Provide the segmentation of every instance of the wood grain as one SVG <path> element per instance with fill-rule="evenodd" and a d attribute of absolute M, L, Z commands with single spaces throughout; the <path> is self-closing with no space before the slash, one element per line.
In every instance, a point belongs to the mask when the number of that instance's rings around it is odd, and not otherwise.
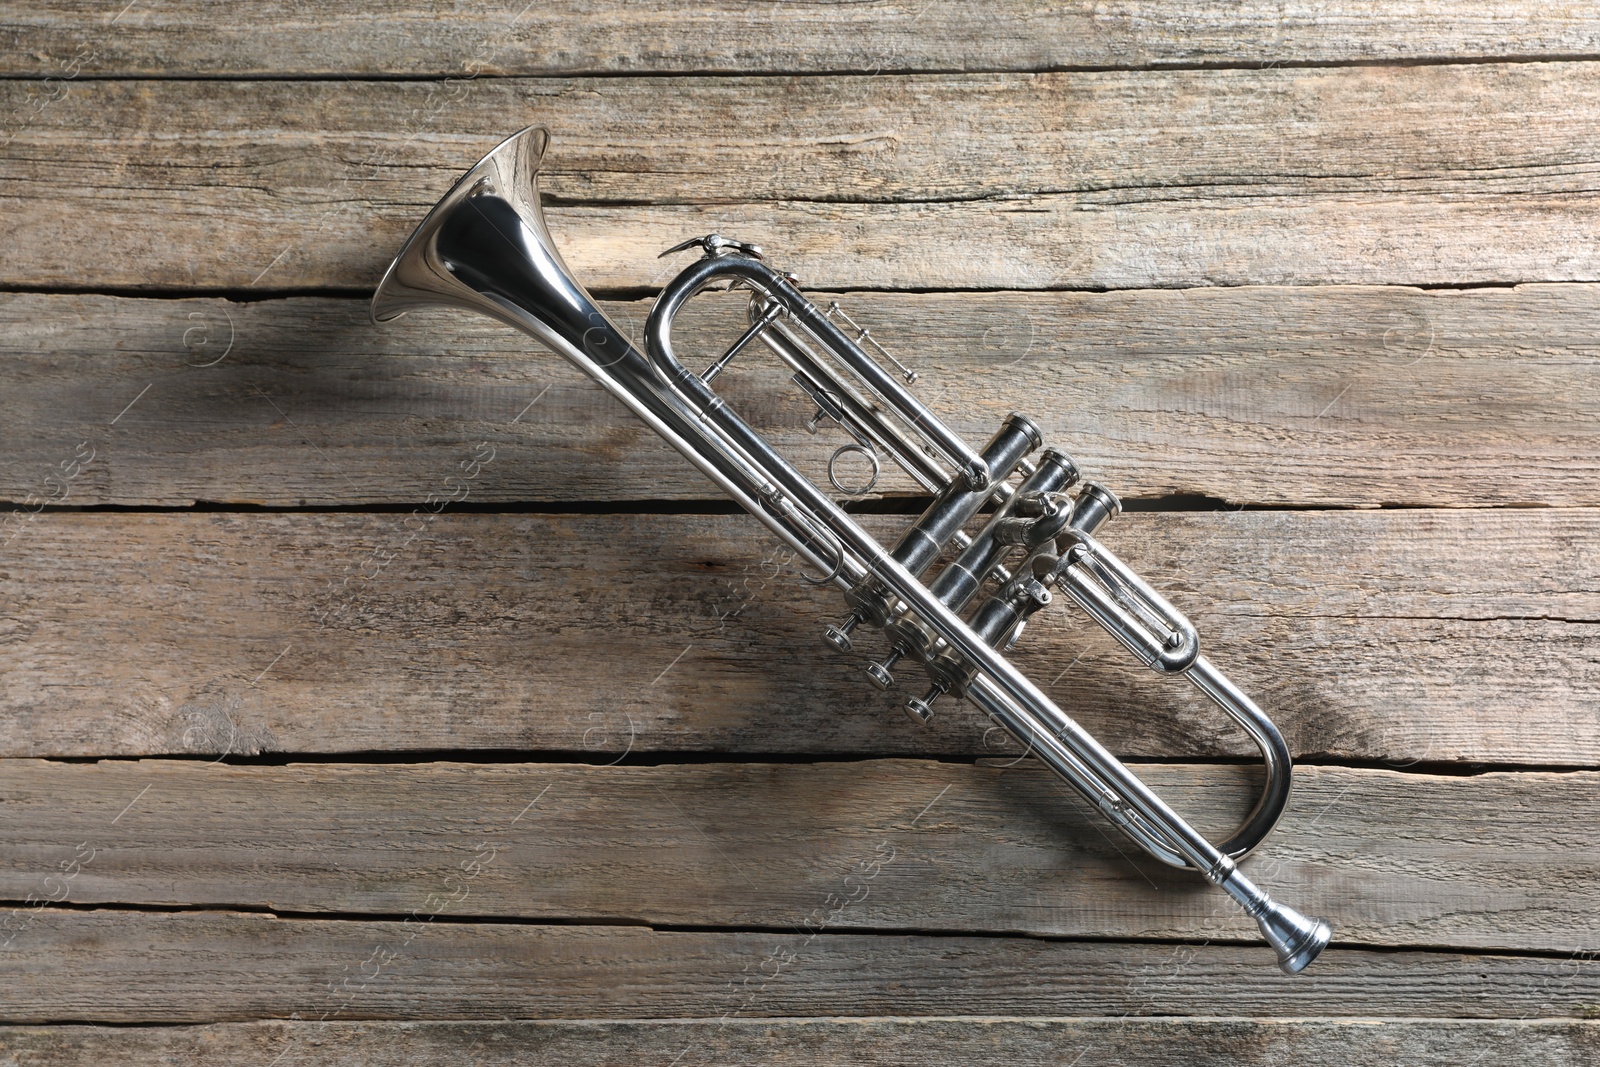
<path fill-rule="evenodd" d="M 818 635 L 843 602 L 800 581 L 759 525 L 744 516 L 431 514 L 12 513 L 0 586 L 7 614 L 0 652 L 0 755 L 229 755 L 483 749 L 564 751 L 600 761 L 653 752 L 1005 755 L 1014 749 L 982 716 L 951 699 L 928 729 L 912 728 L 893 699 L 864 684 L 865 657 L 882 652 L 871 637 L 849 658 L 824 647 Z M 1596 636 L 1600 510 L 1129 513 L 1104 530 L 1107 542 L 1197 621 L 1210 656 L 1277 720 L 1295 752 L 1346 759 L 1600 765 L 1600 648 Z M 1014 661 L 1112 749 L 1129 755 L 1188 758 L 1251 755 L 1255 749 L 1189 688 L 1146 672 L 1074 609 L 1059 608 L 1032 625 Z M 869 515 L 867 527 L 888 542 L 908 519 Z"/>
<path fill-rule="evenodd" d="M 975 7 L 948 0 L 766 6 L 723 1 L 690 5 L 640 5 L 563 0 L 524 8 L 517 4 L 464 7 L 421 1 L 386 5 L 381 19 L 349 0 L 320 3 L 313 9 L 279 1 L 256 4 L 249 19 L 232 18 L 197 0 L 130 7 L 77 0 L 54 0 L 9 12 L 0 21 L 5 73 L 60 78 L 82 73 L 149 74 L 447 75 L 600 72 L 1023 70 L 1082 66 L 1143 67 L 1177 63 L 1324 63 L 1458 58 L 1559 57 L 1600 54 L 1600 24 L 1591 5 L 1567 2 L 1538 5 L 1430 0 L 1195 4 L 1178 8 L 1149 0 L 1044 5 L 1018 0 Z"/>
<path fill-rule="evenodd" d="M 270 908 L 280 912 L 475 917 L 767 928 L 800 933 L 822 928 L 1009 933 L 1107 938 L 1255 940 L 1254 926 L 1200 879 L 1138 859 L 1053 778 L 1032 762 L 1003 767 L 886 760 L 807 764 L 703 764 L 599 767 L 564 764 L 293 764 L 282 767 L 208 765 L 195 761 L 114 761 L 89 765 L 17 760 L 6 763 L 5 808 L 15 828 L 0 873 L 0 899 L 52 897 L 78 903 Z M 1302 766 L 1294 803 L 1251 872 L 1278 896 L 1332 921 L 1340 944 L 1582 952 L 1600 948 L 1600 920 L 1588 907 L 1600 851 L 1592 810 L 1597 773 L 1492 773 L 1461 777 Z M 1152 788 L 1212 835 L 1221 835 L 1243 814 L 1251 773 L 1240 767 L 1149 765 L 1139 769 Z"/>
<path fill-rule="evenodd" d="M 53 85 L 0 81 L 0 108 L 27 115 L 0 156 L 0 201 L 9 247 L 0 284 L 66 287 L 371 287 L 403 238 L 462 171 L 505 135 L 536 119 L 557 131 L 543 181 L 554 236 L 579 278 L 600 290 L 658 285 L 670 269 L 654 252 L 711 228 L 759 242 L 813 286 L 883 288 L 1050 288 L 1342 283 L 1443 284 L 1592 280 L 1600 276 L 1592 151 L 1600 126 L 1600 73 L 1582 62 L 1309 69 L 715 79 L 490 79 L 479 82 L 83 81 Z"/>
<path fill-rule="evenodd" d="M 1438 292 L 1386 287 L 1065 293 L 849 294 L 848 308 L 921 372 L 918 394 L 959 432 L 981 442 L 1013 408 L 1026 412 L 1087 471 L 1127 498 L 1199 493 L 1233 502 L 1303 506 L 1600 504 L 1600 286 L 1538 285 Z M 715 488 L 589 380 L 521 334 L 460 313 L 420 312 L 381 329 L 368 323 L 363 300 L 305 298 L 242 303 L 212 299 L 157 300 L 88 295 L 10 294 L 0 298 L 0 358 L 6 370 L 0 497 L 25 504 L 187 504 L 197 500 L 294 505 L 413 503 L 458 491 L 445 484 L 485 441 L 496 455 L 467 488 L 469 502 L 721 498 Z M 818 476 L 839 435 L 806 433 L 807 406 L 770 359 L 751 358 L 719 379 L 719 388 L 788 455 Z M 710 295 L 691 305 L 676 334 L 686 355 L 717 352 L 736 331 L 737 301 Z M 605 304 L 624 328 L 643 329 L 647 302 Z M 95 456 L 68 485 L 56 484 L 82 442 Z"/>

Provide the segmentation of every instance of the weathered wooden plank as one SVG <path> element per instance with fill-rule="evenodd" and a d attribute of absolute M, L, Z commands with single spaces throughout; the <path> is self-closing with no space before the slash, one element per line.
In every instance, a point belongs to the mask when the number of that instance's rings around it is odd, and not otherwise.
<path fill-rule="evenodd" d="M 843 610 L 836 594 L 801 583 L 762 527 L 744 516 L 409 514 L 7 514 L 0 599 L 7 606 L 0 697 L 0 753 L 7 755 L 255 754 L 488 748 L 588 752 L 597 761 L 653 751 L 999 755 L 1013 750 L 983 716 L 951 699 L 928 729 L 912 728 L 892 700 L 863 683 L 865 657 L 882 651 L 871 637 L 849 658 L 824 647 L 818 633 Z M 1295 753 L 1373 760 L 1600 765 L 1600 555 L 1600 510 L 1129 513 L 1105 529 L 1106 541 L 1196 620 L 1210 655 L 1280 723 Z M 1247 741 L 1186 686 L 1152 676 L 1070 607 L 1041 616 L 1014 653 L 1015 661 L 1116 752 L 1159 758 L 1254 754 Z M 909 519 L 882 515 L 863 520 L 887 542 Z"/>
<path fill-rule="evenodd" d="M 419 931 L 395 921 L 282 919 L 253 914 L 46 910 L 21 927 L 6 949 L 10 972 L 25 978 L 0 992 L 0 1016 L 11 1022 L 79 1021 L 180 1023 L 291 1017 L 330 1023 L 359 1019 L 625 1019 L 645 1017 L 724 1020 L 855 1015 L 936 1016 L 1025 1012 L 1040 1016 L 1211 1016 L 1244 1011 L 1257 1018 L 1319 1015 L 1504 1019 L 1585 1017 L 1600 1000 L 1600 969 L 1591 957 L 1570 958 L 1329 949 L 1303 977 L 1286 981 L 1255 946 L 1065 941 L 973 936 L 713 931 L 662 932 L 639 928 L 436 921 Z"/>
<path fill-rule="evenodd" d="M 716 229 L 760 242 L 813 285 L 882 288 L 1031 288 L 1323 283 L 1450 284 L 1600 278 L 1591 146 L 1600 130 L 1600 69 L 1586 62 L 1402 67 L 828 78 L 492 79 L 473 83 L 101 81 L 56 85 L 49 103 L 36 82 L 0 82 L 0 108 L 27 115 L 0 157 L 0 201 L 9 249 L 0 284 L 38 286 L 300 287 L 373 285 L 397 244 L 459 173 L 503 135 L 537 118 L 556 130 L 545 182 L 553 232 L 584 282 L 599 288 L 656 285 L 669 268 L 652 257 L 686 235 Z"/>
<path fill-rule="evenodd" d="M 89 74 L 384 74 L 443 75 L 632 72 L 1052 69 L 1070 66 L 1142 67 L 1176 63 L 1318 63 L 1416 59 L 1562 57 L 1600 53 L 1600 24 L 1591 5 L 1571 3 L 1532 5 L 1431 0 L 1200 4 L 1177 7 L 1148 0 L 1048 6 L 1019 0 L 990 4 L 878 2 L 775 6 L 720 1 L 693 5 L 604 4 L 584 0 L 498 7 L 419 2 L 386 6 L 381 20 L 357 3 L 325 2 L 311 10 L 276 1 L 255 5 L 248 18 L 229 17 L 199 1 L 129 6 L 74 0 L 54 0 L 7 12 L 0 22 L 5 74 L 67 78 Z"/>
<path fill-rule="evenodd" d="M 0 1050 L 22 1056 L 29 1067 L 57 1067 L 71 1063 L 206 1065 L 224 1059 L 295 1066 L 323 1064 L 364 1067 L 457 1061 L 463 1055 L 479 1066 L 553 1064 L 563 1067 L 650 1062 L 813 1064 L 965 1064 L 1000 1061 L 1021 1065 L 1097 1064 L 1158 1065 L 1278 1065 L 1288 1061 L 1325 1059 L 1336 1048 L 1338 1063 L 1364 1067 L 1401 1063 L 1455 1065 L 1477 1061 L 1582 1067 L 1600 1053 L 1600 1023 L 1550 1020 L 1479 1022 L 1433 1020 L 1079 1019 L 1025 1017 L 949 1017 L 945 1018 L 836 1018 L 801 1021 L 756 1020 L 499 1022 L 495 1023 L 238 1023 L 189 1028 L 8 1027 L 0 1031 Z"/>
<path fill-rule="evenodd" d="M 922 373 L 918 393 L 957 430 L 981 442 L 1012 408 L 1027 413 L 1088 472 L 1128 498 L 1192 492 L 1235 502 L 1324 506 L 1600 504 L 1600 286 L 1542 285 L 1450 291 L 1355 287 L 1082 293 L 851 294 L 848 308 Z M 471 502 L 718 497 L 718 491 L 589 380 L 521 334 L 459 313 L 421 312 L 381 329 L 368 324 L 363 300 L 298 298 L 242 304 L 219 300 L 141 300 L 91 295 L 10 294 L 0 299 L 1 416 L 5 421 L 0 497 L 18 502 L 176 504 L 205 500 L 289 505 L 416 501 L 463 491 L 447 481 L 484 441 L 496 454 L 465 489 Z M 752 358 L 718 380 L 733 402 L 804 468 L 820 473 L 840 434 L 805 432 L 810 411 L 771 359 Z M 720 351 L 742 301 L 709 297 L 691 306 L 675 335 L 685 353 Z M 607 303 L 620 322 L 642 329 L 647 303 Z M 62 485 L 82 442 L 95 456 Z"/>
<path fill-rule="evenodd" d="M 1600 109 L 1589 100 L 1600 76 L 1588 62 L 1347 69 L 749 78 L 498 79 L 447 88 L 417 82 L 101 81 L 76 85 L 21 132 L 8 164 L 19 179 L 35 178 L 51 163 L 96 161 L 106 174 L 214 196 L 240 193 L 258 175 L 280 195 L 357 192 L 380 203 L 425 206 L 500 137 L 536 118 L 550 126 L 555 136 L 541 169 L 541 191 L 571 206 L 604 203 L 728 206 L 751 201 L 924 202 L 1119 191 L 1107 204 L 1173 199 L 1208 189 L 1208 198 L 1415 191 L 1441 196 L 1589 193 L 1595 168 L 1584 150 L 1600 125 Z M 194 174 L 206 153 L 228 153 L 229 174 Z M 716 138 L 702 135 L 710 121 L 720 122 Z M 172 157 L 187 142 L 193 158 Z"/>
<path fill-rule="evenodd" d="M 1037 1016 L 1220 1016 L 1248 1005 L 1253 1016 L 1367 1016 L 1505 1019 L 1590 1016 L 1600 998 L 1600 971 L 1592 957 L 1554 958 L 1329 949 L 1301 979 L 1286 982 L 1252 945 L 1186 945 L 913 934 L 790 933 L 786 931 L 653 931 L 632 926 L 552 926 L 438 921 L 419 931 L 396 921 L 297 920 L 231 913 L 76 912 L 51 908 L 29 919 L 6 949 L 14 973 L 28 977 L 2 993 L 0 1013 L 7 1021 L 192 1022 L 299 1017 L 313 1022 L 358 1019 L 563 1019 L 723 1019 L 731 1023 L 759 1017 L 1031 1013 Z"/>
<path fill-rule="evenodd" d="M 1582 1065 L 1592 1062 L 1600 1043 L 1600 1023 L 1559 1021 L 1473 1022 L 1362 1020 L 1104 1020 L 958 1017 L 941 1019 L 855 1018 L 781 1022 L 775 1020 L 658 1022 L 230 1024 L 189 1029 L 8 1028 L 0 1033 L 0 1048 L 17 1050 L 29 1065 L 170 1063 L 176 1065 L 215 1063 L 219 1056 L 300 1065 L 322 1064 L 389 1065 L 448 1061 L 470 1054 L 475 1065 L 532 1064 L 588 1065 L 678 1061 L 682 1063 L 865 1064 L 1116 1064 L 1270 1065 L 1325 1058 L 1336 1048 L 1339 1063 L 1362 1067 L 1400 1063 L 1454 1065 L 1481 1060 L 1536 1065 Z"/>
<path fill-rule="evenodd" d="M 802 933 L 821 927 L 1104 937 L 1255 939 L 1253 925 L 1199 879 L 1128 856 L 1133 847 L 1088 817 L 1086 806 L 1032 762 L 1006 768 L 887 760 L 823 764 L 701 764 L 603 768 L 558 764 L 305 764 L 274 767 L 207 765 L 194 761 L 116 761 L 87 765 L 18 760 L 4 764 L 9 843 L 0 873 L 0 899 L 55 898 L 90 904 L 252 906 L 299 913 L 437 914 L 705 926 L 756 926 Z M 1456 777 L 1303 766 L 1294 803 L 1253 872 L 1276 893 L 1333 922 L 1341 943 L 1574 952 L 1600 948 L 1600 918 L 1588 907 L 1600 857 L 1593 807 L 1598 774 L 1528 772 Z M 1215 834 L 1242 813 L 1250 775 L 1238 767 L 1151 765 L 1141 769 L 1150 786 Z"/>

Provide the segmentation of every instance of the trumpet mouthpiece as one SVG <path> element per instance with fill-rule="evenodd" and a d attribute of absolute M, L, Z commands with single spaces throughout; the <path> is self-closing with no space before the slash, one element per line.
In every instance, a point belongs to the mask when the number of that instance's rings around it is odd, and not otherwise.
<path fill-rule="evenodd" d="M 1331 939 L 1331 927 L 1323 919 L 1311 919 L 1286 906 L 1275 903 L 1256 917 L 1261 934 L 1277 954 L 1279 967 L 1287 974 L 1298 974 L 1320 955 Z"/>

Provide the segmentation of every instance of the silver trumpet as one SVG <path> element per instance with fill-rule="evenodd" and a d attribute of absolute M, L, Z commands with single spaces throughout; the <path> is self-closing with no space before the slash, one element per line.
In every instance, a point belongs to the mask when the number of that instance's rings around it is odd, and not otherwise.
<path fill-rule="evenodd" d="M 1256 921 L 1285 973 L 1301 972 L 1330 941 L 1330 926 L 1271 900 L 1234 863 L 1260 843 L 1278 820 L 1290 792 L 1290 755 L 1279 731 L 1258 708 L 1200 653 L 1195 627 L 1093 536 L 1121 508 L 1115 494 L 1091 482 L 1078 487 L 1079 471 L 1067 454 L 1042 446 L 1039 429 L 1022 415 L 1010 415 L 980 451 L 968 445 L 905 388 L 916 378 L 836 307 L 819 310 L 753 246 L 714 235 L 688 240 L 663 255 L 697 248 L 704 254 L 666 285 L 647 320 L 643 353 L 604 314 L 563 263 L 543 219 L 536 179 L 550 135 L 536 125 L 509 137 L 459 180 L 414 232 L 388 270 L 371 303 L 375 323 L 430 304 L 476 310 L 530 334 L 592 376 L 817 571 L 806 580 L 841 588 L 849 613 L 823 635 L 834 648 L 849 651 L 864 622 L 885 632 L 890 653 L 867 669 L 873 683 L 887 689 L 900 660 L 920 663 L 930 687 L 905 705 L 915 721 L 927 723 L 939 698 L 952 693 L 975 704 L 1153 856 L 1171 866 L 1191 868 L 1232 897 Z M 1001 654 L 1058 590 L 1079 605 L 1140 661 L 1161 674 L 1184 676 L 1250 734 L 1266 762 L 1266 786 L 1242 827 L 1220 846 L 1209 843 Z M 891 549 L 883 547 L 829 496 L 777 452 L 711 388 L 712 381 L 755 339 L 771 350 L 816 405 L 811 427 L 830 419 L 850 438 L 827 463 L 832 488 L 848 496 L 872 490 L 885 453 L 934 496 L 933 501 Z M 672 321 L 686 301 L 711 285 L 731 285 L 751 292 L 749 328 L 702 374 L 688 370 L 673 352 Z M 847 484 L 846 456 L 871 474 L 864 484 Z M 920 579 L 938 559 L 954 552 L 929 583 Z M 974 535 L 963 529 L 990 508 Z"/>

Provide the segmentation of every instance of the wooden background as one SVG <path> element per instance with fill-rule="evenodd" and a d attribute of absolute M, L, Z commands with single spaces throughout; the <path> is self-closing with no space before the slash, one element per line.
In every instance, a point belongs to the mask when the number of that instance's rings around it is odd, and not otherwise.
<path fill-rule="evenodd" d="M 45 0 L 0 14 L 0 618 L 0 1063 L 345 1064 L 1052 1063 L 1592 1063 L 1600 1052 L 1600 554 L 1600 15 L 1591 3 L 1390 2 L 625 4 L 565 0 L 499 5 Z M 507 329 L 441 312 L 370 327 L 365 302 L 396 245 L 458 174 L 505 134 L 536 120 L 554 130 L 544 185 L 552 228 L 578 275 L 635 329 L 673 268 L 657 250 L 713 228 L 761 243 L 813 288 L 833 290 L 923 375 L 928 402 L 974 438 L 1018 407 L 1132 505 L 1105 538 L 1197 620 L 1213 657 L 1280 722 L 1301 766 L 1281 830 L 1247 868 L 1281 897 L 1334 923 L 1336 943 L 1307 975 L 1289 980 L 1220 896 L 1145 859 L 954 703 L 920 732 L 816 636 L 838 605 L 797 580 L 766 536 L 585 380 Z M 1018 660 L 1204 828 L 1227 828 L 1254 776 L 1240 737 L 1065 611 L 1028 631 Z M 812 465 L 837 441 L 807 438 L 780 376 L 753 363 L 729 378 L 737 399 Z M 918 506 L 897 483 L 869 521 L 891 532 Z M 729 310 L 712 300 L 688 332 L 710 339 Z"/>

